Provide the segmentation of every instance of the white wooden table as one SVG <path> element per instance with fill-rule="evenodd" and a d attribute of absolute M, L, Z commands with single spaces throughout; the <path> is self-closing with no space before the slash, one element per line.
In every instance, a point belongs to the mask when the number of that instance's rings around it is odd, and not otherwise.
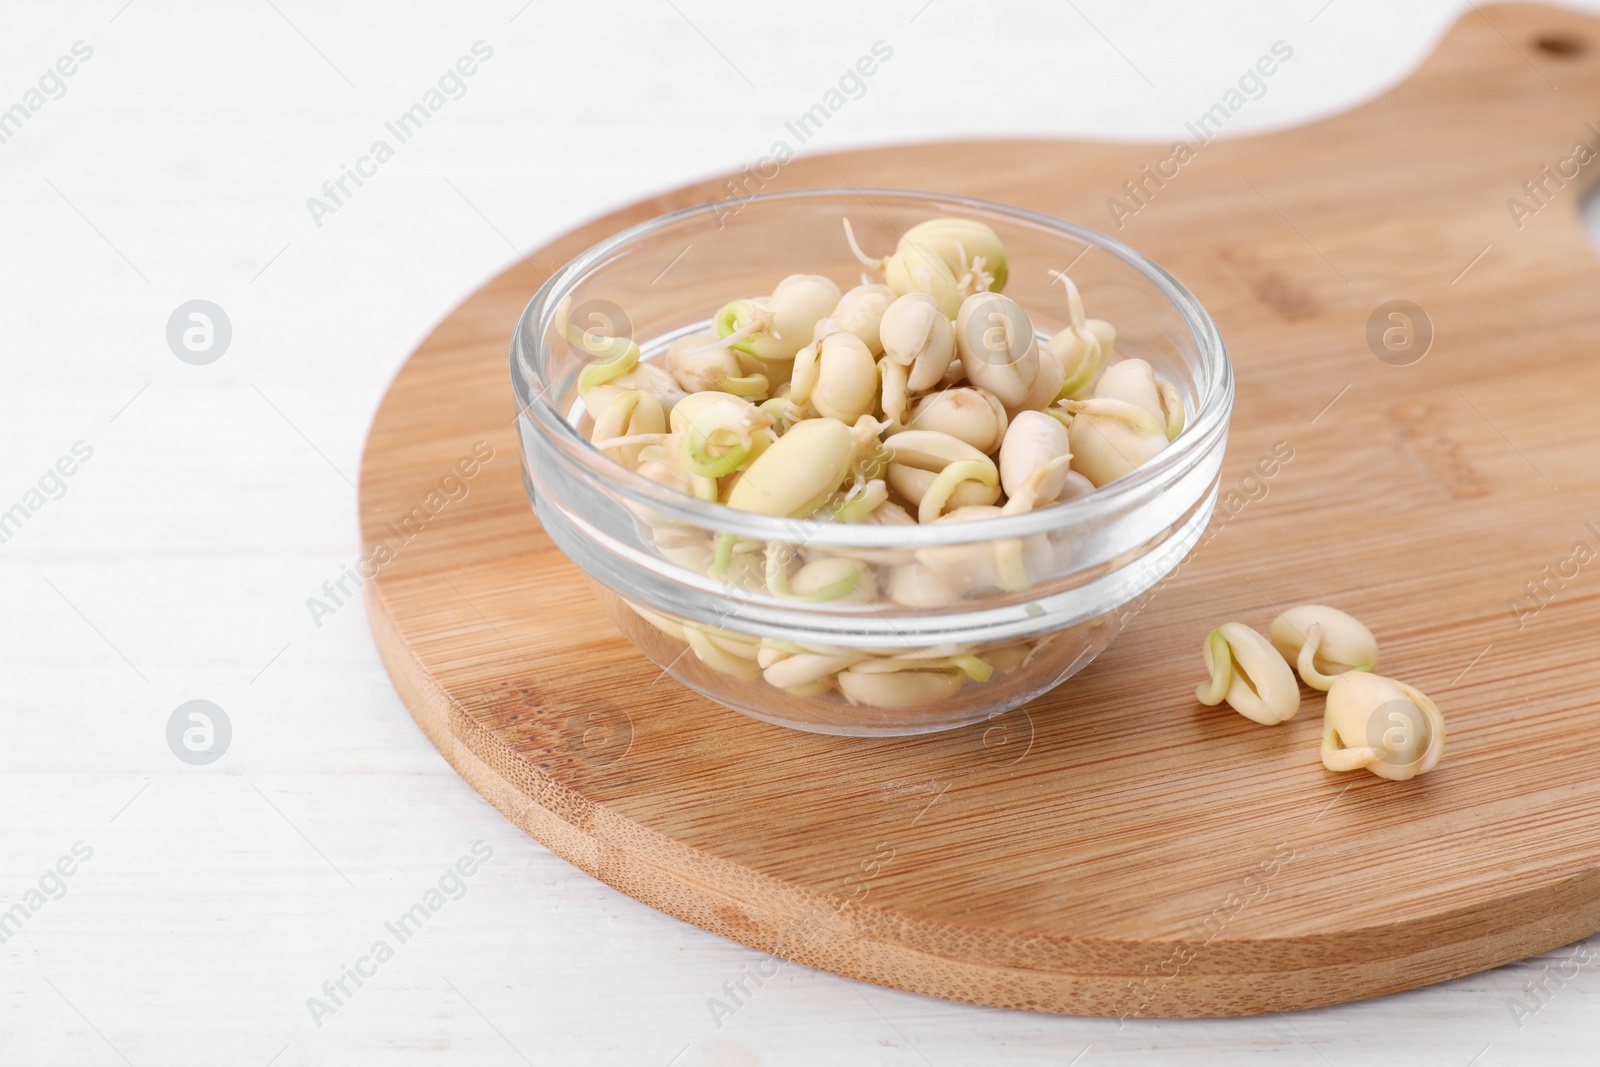
<path fill-rule="evenodd" d="M 1419 61 L 1464 3 L 1298 0 L 1198 11 L 1180 0 L 986 6 L 949 0 L 762 6 L 730 0 L 637 0 L 615 5 L 485 0 L 456 4 L 5 0 L 0 45 L 0 124 L 0 619 L 0 1064 L 603 1064 L 745 1067 L 758 1064 L 1233 1063 L 1265 1052 L 1304 1065 L 1573 1063 L 1600 1038 L 1600 978 L 1571 949 L 1427 990 L 1292 1016 L 1177 1022 L 1046 1017 L 940 1002 L 788 964 L 719 1025 L 707 1004 L 762 956 L 657 913 L 574 870 L 510 826 L 453 773 L 413 724 L 376 659 L 359 602 L 315 619 L 307 604 L 357 560 L 354 477 L 368 420 L 390 376 L 433 321 L 520 251 L 620 202 L 757 159 L 877 40 L 894 54 L 803 148 L 806 153 L 876 142 L 1005 132 L 1170 140 L 1276 39 L 1291 42 L 1296 58 L 1235 121 L 1229 135 L 1304 121 L 1375 95 Z M 219 359 L 198 365 L 178 359 L 166 340 L 169 316 L 195 298 L 223 308 L 233 336 Z M 222 708 L 232 732 L 221 758 L 191 765 L 168 745 L 169 718 L 197 698 Z M 435 112 L 402 142 L 387 129 L 465 56 L 472 75 L 447 78 Z"/>

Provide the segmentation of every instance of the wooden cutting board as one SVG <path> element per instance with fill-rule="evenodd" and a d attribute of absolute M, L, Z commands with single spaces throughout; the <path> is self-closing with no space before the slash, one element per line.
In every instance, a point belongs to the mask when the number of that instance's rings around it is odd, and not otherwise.
<path fill-rule="evenodd" d="M 1407 989 L 1539 953 L 1600 930 L 1600 659 L 1600 266 L 1578 223 L 1581 194 L 1600 177 L 1600 160 L 1574 170 L 1574 142 L 1600 149 L 1600 22 L 1541 6 L 1492 7 L 1464 17 L 1420 70 L 1380 99 L 1332 119 L 1270 135 L 1205 143 L 1139 206 L 1123 188 L 1171 153 L 1168 145 L 1019 141 L 909 145 L 795 160 L 767 188 L 902 186 L 1016 203 L 1113 233 L 1167 267 L 1212 310 L 1235 360 L 1239 390 L 1221 499 L 1208 537 L 1113 646 L 1066 687 L 992 723 L 915 739 L 849 739 L 781 730 L 718 708 L 664 676 L 612 628 L 574 567 L 545 539 L 522 492 L 507 366 L 508 339 L 520 310 L 550 270 L 596 240 L 653 215 L 726 195 L 722 178 L 643 201 L 572 231 L 485 285 L 447 318 L 407 361 L 377 414 L 363 460 L 359 506 L 368 556 L 381 566 L 365 590 L 377 644 L 400 693 L 433 744 L 506 817 L 581 869 L 666 913 L 775 955 L 889 986 L 983 1004 L 1078 1014 L 1189 1016 L 1288 1010 Z M 1434 696 L 1451 726 L 1441 768 L 1409 783 L 1324 771 L 1318 759 L 1320 696 L 1282 728 L 1195 703 L 1202 636 L 1226 618 L 1264 628 L 1279 606 L 1327 601 L 1357 613 L 1381 638 L 1383 669 Z M 1293 453 L 1268 479 L 1250 472 L 1276 449 Z M 1411 301 L 1408 326 L 1380 306 Z"/>

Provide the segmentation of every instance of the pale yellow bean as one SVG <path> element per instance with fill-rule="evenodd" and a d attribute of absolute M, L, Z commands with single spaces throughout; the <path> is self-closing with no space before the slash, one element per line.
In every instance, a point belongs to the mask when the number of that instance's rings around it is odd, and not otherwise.
<path fill-rule="evenodd" d="M 618 394 L 595 418 L 590 440 L 629 469 L 638 468 L 643 449 L 666 432 L 666 417 L 658 398 L 635 389 Z"/>
<path fill-rule="evenodd" d="M 681 449 L 671 442 L 658 445 L 647 445 L 642 449 L 635 472 L 641 476 L 664 487 L 688 494 L 692 492 L 690 475 L 684 464 Z"/>
<path fill-rule="evenodd" d="M 908 670 L 891 673 L 877 673 L 846 670 L 835 676 L 840 689 L 851 703 L 892 709 L 924 707 L 955 696 L 966 680 L 966 675 L 958 670 Z"/>
<path fill-rule="evenodd" d="M 726 421 L 751 431 L 773 425 L 773 416 L 746 399 L 729 393 L 710 390 L 692 393 L 673 407 L 668 417 L 670 431 L 682 434 L 704 413 L 712 412 L 717 422 Z"/>
<path fill-rule="evenodd" d="M 991 227 L 977 220 L 951 217 L 928 220 L 913 227 L 904 234 L 903 241 L 927 248 L 942 258 L 956 276 L 964 295 L 982 291 L 1001 291 L 1008 279 L 1007 259 L 1001 239 Z"/>
<path fill-rule="evenodd" d="M 1140 359 L 1125 359 L 1105 370 L 1095 388 L 1094 397 L 1120 400 L 1137 406 L 1149 413 L 1158 423 L 1164 426 L 1166 418 L 1153 368 L 1147 361 Z"/>
<path fill-rule="evenodd" d="M 806 518 L 834 493 L 849 471 L 854 452 L 854 444 L 849 427 L 834 418 L 807 419 L 797 424 L 764 451 L 750 466 L 730 493 L 726 502 L 730 507 L 772 516 Z"/>
<path fill-rule="evenodd" d="M 1210 677 L 1197 688 L 1196 696 L 1201 703 L 1213 706 L 1225 701 L 1237 712 L 1263 725 L 1279 724 L 1293 718 L 1300 707 L 1300 691 L 1292 670 L 1273 646 L 1259 633 L 1237 622 L 1223 624 L 1209 634 L 1203 646 L 1203 654 Z"/>
<path fill-rule="evenodd" d="M 1168 444 L 1164 426 L 1140 406 L 1123 401 L 1097 397 L 1086 401 L 1065 401 L 1064 408 L 1073 415 L 1068 430 L 1072 468 L 1082 474 L 1098 488 L 1131 472 L 1160 453 Z"/>
<path fill-rule="evenodd" d="M 886 443 L 891 455 L 887 476 L 890 486 L 919 507 L 919 521 L 930 521 L 947 505 L 955 507 L 992 504 L 1000 494 L 998 471 L 988 456 L 951 435 L 929 430 L 907 430 L 890 437 Z M 939 481 L 951 467 L 957 468 L 960 476 Z M 920 514 L 930 502 L 937 508 L 930 517 Z"/>
<path fill-rule="evenodd" d="M 880 337 L 885 358 L 908 368 L 908 388 L 914 392 L 924 391 L 936 385 L 950 369 L 956 354 L 953 326 L 936 301 L 926 294 L 912 293 L 898 298 L 886 310 L 880 325 Z"/>
<path fill-rule="evenodd" d="M 869 524 L 882 525 L 916 525 L 916 518 L 907 511 L 900 505 L 892 501 L 885 501 L 864 517 L 857 521 Z"/>
<path fill-rule="evenodd" d="M 878 390 L 878 370 L 872 355 L 863 341 L 851 333 L 837 332 L 828 335 L 816 344 L 816 379 L 810 390 L 808 402 L 821 415 L 851 424 L 875 408 Z"/>
<path fill-rule="evenodd" d="M 916 429 L 894 434 L 885 443 L 891 454 L 891 463 L 932 472 L 937 472 L 955 461 L 987 461 L 987 456 L 969 444 L 947 433 L 932 430 Z"/>
<path fill-rule="evenodd" d="M 1351 671 L 1337 677 L 1327 695 L 1321 751 L 1322 764 L 1332 771 L 1364 769 L 1389 780 L 1406 780 L 1434 769 L 1442 753 L 1447 735 L 1443 718 L 1435 702 L 1410 685 L 1370 673 Z"/>
<path fill-rule="evenodd" d="M 726 639 L 722 639 L 694 626 L 685 626 L 685 639 L 699 660 L 716 671 L 745 680 L 753 680 L 761 675 L 760 667 L 755 661 L 756 648 L 752 647 L 748 657 L 740 654 L 738 645 Z"/>
<path fill-rule="evenodd" d="M 1009 407 L 1021 404 L 1029 395 L 1039 372 L 1039 349 L 1031 322 L 1025 312 L 1010 298 L 996 293 L 980 292 L 966 298 L 960 306 L 955 326 L 956 344 L 966 378 L 973 384 L 985 388 Z"/>
<path fill-rule="evenodd" d="M 669 348 L 665 358 L 667 367 L 677 383 L 685 392 L 718 391 L 758 400 L 764 399 L 768 390 L 768 379 L 761 373 L 746 373 L 739 354 L 727 348 L 714 347 L 718 338 L 704 334 L 692 334 L 678 338 Z"/>
<path fill-rule="evenodd" d="M 916 521 L 921 522 L 922 502 L 927 499 L 940 473 L 901 466 L 890 466 L 887 479 L 894 490 L 919 508 Z M 975 480 L 964 480 L 957 483 L 942 504 L 942 508 L 955 508 L 993 504 L 999 495 L 997 476 L 993 485 Z"/>
<path fill-rule="evenodd" d="M 1301 605 L 1287 610 L 1276 617 L 1270 627 L 1270 638 L 1275 648 L 1292 664 L 1297 665 L 1302 680 L 1313 688 L 1327 692 L 1338 676 L 1350 671 L 1372 672 L 1378 663 L 1379 651 L 1377 642 L 1368 628 L 1347 613 L 1325 605 Z"/>
<path fill-rule="evenodd" d="M 1055 502 L 1065 488 L 1071 456 L 1068 431 L 1058 420 L 1040 411 L 1019 412 L 1011 423 L 1000 449 L 999 470 L 1002 484 L 1009 502 L 1019 505 L 1013 510 L 1025 510 Z"/>
<path fill-rule="evenodd" d="M 1154 368 L 1142 360 L 1124 360 L 1108 367 L 1094 388 L 1094 397 L 1125 401 L 1148 411 L 1166 435 L 1166 440 L 1174 440 L 1184 427 L 1184 401 L 1176 386 L 1157 377 Z"/>
<path fill-rule="evenodd" d="M 915 243 L 902 241 L 897 251 L 884 264 L 885 282 L 897 294 L 923 293 L 933 297 L 946 318 L 953 318 L 959 310 L 964 294 L 962 284 L 950 267 L 933 251 Z"/>
<path fill-rule="evenodd" d="M 919 561 L 912 561 L 894 567 L 890 570 L 886 590 L 889 599 L 902 606 L 924 608 L 944 607 L 959 603 L 964 596 L 961 582 L 954 580 Z"/>
<path fill-rule="evenodd" d="M 789 586 L 792 596 L 819 601 L 868 603 L 877 599 L 877 586 L 873 567 L 862 560 L 844 557 L 830 557 L 812 561 L 802 566 L 790 580 Z"/>
<path fill-rule="evenodd" d="M 1054 550 L 1045 534 L 1024 538 L 1011 538 L 918 548 L 915 553 L 917 561 L 940 576 L 948 587 L 962 598 L 996 590 L 1017 591 L 1043 579 L 1054 570 Z M 961 506 L 934 521 L 941 523 L 974 521 L 1004 516 L 1004 509 L 992 506 Z"/>
<path fill-rule="evenodd" d="M 993 453 L 1000 445 L 1007 431 L 1008 419 L 1005 408 L 994 395 L 976 387 L 956 387 L 935 392 L 918 399 L 912 406 L 904 427 L 909 430 L 931 430 L 947 434 L 986 454 Z"/>
<path fill-rule="evenodd" d="M 1107 368 L 1097 382 L 1094 392 L 1096 398 L 1118 399 L 1135 405 L 1148 412 L 1162 428 L 1169 441 L 1175 438 L 1183 427 L 1185 414 L 1181 396 L 1175 386 L 1157 377 L 1149 363 L 1140 359 L 1125 359 Z"/>
<path fill-rule="evenodd" d="M 826 317 L 835 309 L 842 295 L 837 284 L 825 276 L 797 274 L 784 278 L 769 296 L 732 302 L 721 309 L 714 320 L 714 327 L 723 344 L 738 349 L 767 362 L 782 362 L 792 359 L 797 352 L 811 341 L 818 321 Z"/>
<path fill-rule="evenodd" d="M 669 413 L 687 395 L 666 368 L 654 363 L 641 362 L 625 373 L 602 384 L 583 390 L 581 394 L 586 409 L 592 414 L 602 411 L 621 393 L 629 391 L 640 391 L 654 396 L 661 404 L 664 411 Z"/>
<path fill-rule="evenodd" d="M 1025 665 L 1032 651 L 1032 646 L 1024 642 L 984 650 L 980 653 L 985 660 L 989 662 L 997 672 L 1008 673 Z"/>
<path fill-rule="evenodd" d="M 815 327 L 812 340 L 816 340 L 835 329 L 849 333 L 860 339 L 874 356 L 881 355 L 884 350 L 880 335 L 881 322 L 887 309 L 897 297 L 887 285 L 866 283 L 845 292 L 832 312 Z"/>
<path fill-rule="evenodd" d="M 746 400 L 716 392 L 693 393 L 676 407 L 669 420 L 680 443 L 686 467 L 692 475 L 710 479 L 725 477 L 746 466 L 774 439 L 770 429 L 774 421 L 772 416 Z"/>
<path fill-rule="evenodd" d="M 1063 487 L 1057 498 L 1057 503 L 1078 498 L 1094 491 L 1096 487 L 1088 478 L 1079 472 L 1069 468 Z"/>
<path fill-rule="evenodd" d="M 944 272 L 950 275 L 957 298 L 984 290 L 1000 291 L 1007 279 L 1008 267 L 1002 242 L 990 226 L 976 220 L 961 218 L 940 218 L 928 220 L 913 227 L 901 237 L 893 254 L 879 259 L 866 256 L 857 242 L 848 219 L 843 222 L 847 238 L 854 253 L 864 265 L 884 271 L 893 287 L 897 271 L 914 272 L 924 262 L 938 261 Z M 930 290 L 897 288 L 898 292 Z M 953 308 L 946 313 L 952 318 L 955 313 Z"/>
<path fill-rule="evenodd" d="M 839 656 L 802 652 L 779 659 L 763 670 L 763 678 L 769 684 L 781 689 L 790 689 L 810 684 L 830 677 L 868 658 L 861 654 Z"/>

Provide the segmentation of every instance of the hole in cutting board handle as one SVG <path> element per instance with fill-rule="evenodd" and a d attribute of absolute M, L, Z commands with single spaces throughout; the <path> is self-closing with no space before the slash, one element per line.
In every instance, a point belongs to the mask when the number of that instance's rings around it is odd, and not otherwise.
<path fill-rule="evenodd" d="M 1550 31 L 1541 34 L 1535 38 L 1534 45 L 1539 51 L 1558 57 L 1569 58 L 1584 54 L 1588 49 L 1588 44 L 1583 38 L 1561 31 Z"/>

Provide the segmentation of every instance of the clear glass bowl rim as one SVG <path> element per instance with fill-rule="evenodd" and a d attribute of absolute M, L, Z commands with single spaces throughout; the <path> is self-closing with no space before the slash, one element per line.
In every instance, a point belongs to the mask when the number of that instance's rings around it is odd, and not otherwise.
<path fill-rule="evenodd" d="M 1134 507 L 1143 496 L 1174 481 L 1207 454 L 1218 436 L 1226 435 L 1233 397 L 1231 364 L 1213 319 L 1187 287 L 1152 260 L 1109 236 L 1051 215 L 983 199 L 930 191 L 869 187 L 823 188 L 764 193 L 690 206 L 641 222 L 592 246 L 569 261 L 540 287 L 519 317 L 510 352 L 511 376 L 520 414 L 532 414 L 547 443 L 623 499 L 678 521 L 764 541 L 859 547 L 912 548 L 1022 537 L 1110 520 Z M 1079 498 L 1011 516 L 914 526 L 881 526 L 765 516 L 690 497 L 642 477 L 600 451 L 546 399 L 544 388 L 534 393 L 526 370 L 543 370 L 548 358 L 545 340 L 558 306 L 591 269 L 643 238 L 695 216 L 789 200 L 862 199 L 870 207 L 871 199 L 932 202 L 1010 217 L 1102 250 L 1129 266 L 1167 299 L 1180 314 L 1198 349 L 1202 370 L 1197 376 L 1198 407 L 1172 445 L 1132 473 Z"/>

